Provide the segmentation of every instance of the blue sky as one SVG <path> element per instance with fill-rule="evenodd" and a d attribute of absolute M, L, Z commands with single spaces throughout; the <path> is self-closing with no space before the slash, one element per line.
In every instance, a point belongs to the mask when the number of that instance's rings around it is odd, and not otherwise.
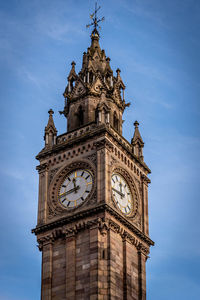
<path fill-rule="evenodd" d="M 200 54 L 200 2 L 196 0 L 171 0 L 167 1 L 155 0 L 108 0 L 98 2 L 102 7 L 100 16 L 104 15 L 106 20 L 102 26 L 100 44 L 110 58 L 113 70 L 120 68 L 122 77 L 126 86 L 126 101 L 133 103 L 124 113 L 124 125 L 123 134 L 129 142 L 133 134 L 133 122 L 137 119 L 140 124 L 140 131 L 145 143 L 144 153 L 145 161 L 152 170 L 149 194 L 150 235 L 156 244 L 151 249 L 150 258 L 147 263 L 147 300 L 195 300 L 200 299 L 200 273 L 199 172 L 200 168 L 199 159 L 200 142 L 199 127 L 200 109 L 199 105 L 200 85 L 199 80 Z M 41 257 L 36 245 L 35 236 L 31 235 L 31 230 L 36 224 L 38 181 L 35 156 L 43 147 L 43 132 L 48 119 L 48 108 L 55 110 L 55 123 L 60 135 L 66 131 L 66 120 L 57 112 L 63 109 L 64 101 L 62 94 L 65 87 L 71 61 L 76 60 L 76 71 L 80 70 L 82 54 L 90 44 L 90 31 L 84 27 L 90 22 L 89 15 L 93 10 L 94 1 L 50 0 L 14 0 L 6 1 L 0 0 L 0 49 L 1 149 L 0 164 L 1 204 L 0 217 L 1 223 L 0 238 L 1 242 L 0 253 L 0 300 L 35 300 L 40 298 L 40 271 Z"/>

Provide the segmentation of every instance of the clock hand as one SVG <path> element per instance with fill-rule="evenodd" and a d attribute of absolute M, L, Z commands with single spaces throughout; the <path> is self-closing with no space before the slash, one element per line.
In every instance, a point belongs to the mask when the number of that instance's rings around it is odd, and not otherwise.
<path fill-rule="evenodd" d="M 79 188 L 80 190 L 80 187 L 78 186 L 74 187 L 76 188 L 71 189 L 64 193 L 60 195 L 59 196 L 60 199 L 61 197 L 69 194 L 73 192 L 75 192 L 76 193 Z"/>
<path fill-rule="evenodd" d="M 76 187 L 76 179 L 74 177 L 73 180 L 72 180 L 74 185 L 74 189 L 76 189 L 77 185 Z M 77 193 L 77 190 L 75 190 L 75 193 Z"/>
<path fill-rule="evenodd" d="M 118 193 L 121 197 L 121 198 L 125 197 L 125 193 L 124 195 L 123 193 L 119 191 L 114 188 L 112 188 L 112 190 Z"/>

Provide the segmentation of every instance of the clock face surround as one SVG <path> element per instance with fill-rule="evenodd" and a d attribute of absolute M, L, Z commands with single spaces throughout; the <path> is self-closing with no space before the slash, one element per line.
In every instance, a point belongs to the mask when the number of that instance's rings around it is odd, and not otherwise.
<path fill-rule="evenodd" d="M 77 207 L 83 203 L 86 199 L 90 193 L 92 189 L 94 180 L 93 175 L 89 170 L 85 169 L 76 169 L 69 173 L 65 178 L 61 184 L 59 189 L 58 196 L 58 200 L 59 202 L 62 206 L 63 207 L 67 209 L 73 209 Z"/>
<path fill-rule="evenodd" d="M 114 172 L 111 177 L 111 185 L 112 193 L 114 201 L 118 208 L 124 215 L 128 216 L 132 215 L 133 211 L 133 197 L 128 183 L 124 177 L 120 174 L 116 172 Z"/>

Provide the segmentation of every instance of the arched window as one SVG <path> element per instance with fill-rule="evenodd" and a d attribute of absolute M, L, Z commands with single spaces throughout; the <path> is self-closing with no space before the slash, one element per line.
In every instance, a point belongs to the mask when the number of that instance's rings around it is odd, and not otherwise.
<path fill-rule="evenodd" d="M 77 124 L 78 126 L 82 126 L 84 123 L 84 112 L 82 106 L 80 105 L 78 109 L 77 116 Z"/>
<path fill-rule="evenodd" d="M 72 92 L 75 85 L 75 80 L 72 78 L 69 82 L 69 92 Z"/>
<path fill-rule="evenodd" d="M 119 128 L 119 120 L 118 120 L 116 112 L 114 112 L 113 121 L 113 126 L 118 132 Z"/>
<path fill-rule="evenodd" d="M 91 70 L 89 73 L 89 83 L 92 84 L 93 80 L 93 74 Z"/>

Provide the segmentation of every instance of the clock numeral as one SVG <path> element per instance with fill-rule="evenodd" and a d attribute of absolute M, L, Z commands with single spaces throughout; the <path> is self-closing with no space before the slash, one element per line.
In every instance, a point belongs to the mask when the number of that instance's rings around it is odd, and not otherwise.
<path fill-rule="evenodd" d="M 125 211 L 127 214 L 127 210 L 125 206 Z"/>
<path fill-rule="evenodd" d="M 81 178 L 83 176 L 84 172 L 84 170 L 81 175 Z"/>
<path fill-rule="evenodd" d="M 90 176 L 89 174 L 85 179 L 87 180 Z"/>
<path fill-rule="evenodd" d="M 126 188 L 126 184 L 125 183 L 124 188 Z"/>
<path fill-rule="evenodd" d="M 112 180 L 115 185 L 115 182 L 113 178 L 112 179 Z"/>
<path fill-rule="evenodd" d="M 118 182 L 118 177 L 116 175 L 115 177 Z"/>
<path fill-rule="evenodd" d="M 82 196 L 81 198 L 82 202 L 84 199 Z"/>
<path fill-rule="evenodd" d="M 70 177 L 68 177 L 68 180 L 71 181 Z"/>
<path fill-rule="evenodd" d="M 65 200 L 66 202 L 66 198 L 65 197 L 62 201 L 62 204 Z"/>
<path fill-rule="evenodd" d="M 89 191 L 87 190 L 84 192 L 89 193 Z"/>
<path fill-rule="evenodd" d="M 62 185 L 62 187 L 66 188 L 66 185 Z"/>
<path fill-rule="evenodd" d="M 67 207 L 70 205 L 71 201 L 70 201 L 67 203 Z"/>
<path fill-rule="evenodd" d="M 130 195 L 130 192 L 128 192 L 127 195 Z"/>

